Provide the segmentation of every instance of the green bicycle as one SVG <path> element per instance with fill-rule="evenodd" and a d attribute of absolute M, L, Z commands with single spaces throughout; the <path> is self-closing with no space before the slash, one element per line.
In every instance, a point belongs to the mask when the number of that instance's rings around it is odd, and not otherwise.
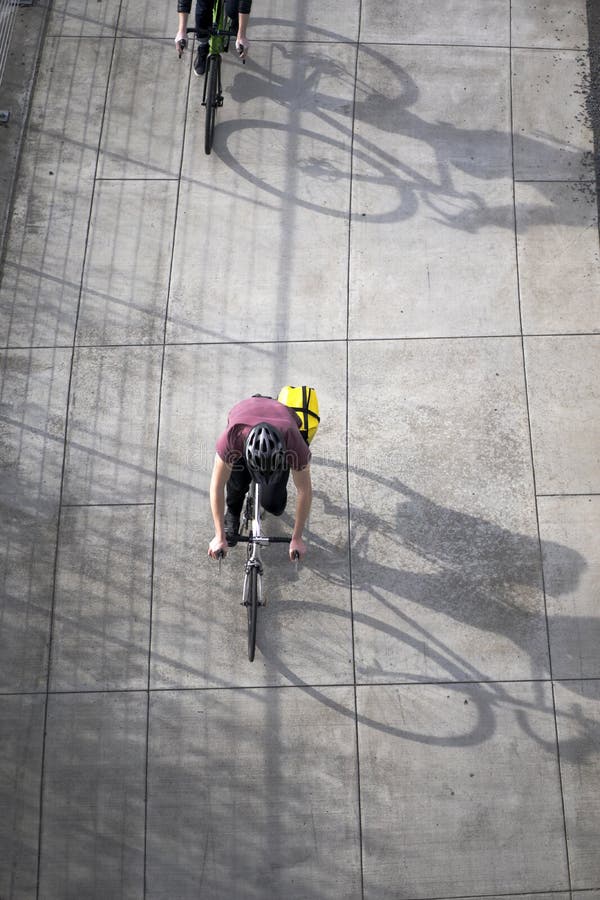
<path fill-rule="evenodd" d="M 223 106 L 223 98 L 221 76 L 221 54 L 228 51 L 231 37 L 236 37 L 236 31 L 232 29 L 232 20 L 227 13 L 225 0 L 215 0 L 213 11 L 213 22 L 209 31 L 209 54 L 207 60 L 205 72 L 202 104 L 206 109 L 204 150 L 206 154 L 210 154 L 212 148 L 217 108 Z M 196 28 L 187 28 L 187 33 L 196 33 Z"/>

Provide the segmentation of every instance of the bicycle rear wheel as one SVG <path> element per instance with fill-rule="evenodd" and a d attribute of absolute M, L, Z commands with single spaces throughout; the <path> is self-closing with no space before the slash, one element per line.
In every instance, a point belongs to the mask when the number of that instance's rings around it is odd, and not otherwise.
<path fill-rule="evenodd" d="M 255 656 L 255 650 L 258 608 L 261 604 L 261 576 L 258 570 L 255 566 L 251 566 L 246 574 L 244 584 L 244 604 L 247 610 L 248 640 L 248 655 L 249 661 L 253 661 Z"/>
<path fill-rule="evenodd" d="M 209 55 L 207 62 L 206 110 L 205 129 L 205 152 L 207 155 L 211 153 L 214 132 L 216 112 L 218 101 L 220 56 Z"/>

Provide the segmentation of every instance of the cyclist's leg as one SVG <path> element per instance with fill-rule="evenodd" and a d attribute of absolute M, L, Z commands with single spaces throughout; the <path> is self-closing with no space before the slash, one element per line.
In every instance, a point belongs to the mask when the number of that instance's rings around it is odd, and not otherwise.
<path fill-rule="evenodd" d="M 212 23 L 212 4 L 211 0 L 197 0 L 196 4 L 195 19 L 196 28 L 197 46 L 194 62 L 194 71 L 196 75 L 204 75 L 206 68 L 206 62 L 209 50 L 209 30 Z"/>
<path fill-rule="evenodd" d="M 237 34 L 238 28 L 238 0 L 226 0 L 226 11 L 227 15 L 231 20 L 231 30 Z"/>
<path fill-rule="evenodd" d="M 264 509 L 273 515 L 278 516 L 282 515 L 285 510 L 287 501 L 287 484 L 289 477 L 289 469 L 285 469 L 278 480 L 261 488 L 261 502 Z"/>
<path fill-rule="evenodd" d="M 235 516 L 240 516 L 243 508 L 244 500 L 252 479 L 249 471 L 243 460 L 239 459 L 234 465 L 229 479 L 226 486 L 226 502 L 227 510 Z"/>
<path fill-rule="evenodd" d="M 209 31 L 212 21 L 212 15 L 213 5 L 212 0 L 197 0 L 196 5 L 195 16 L 196 32 L 198 39 L 208 39 Z"/>

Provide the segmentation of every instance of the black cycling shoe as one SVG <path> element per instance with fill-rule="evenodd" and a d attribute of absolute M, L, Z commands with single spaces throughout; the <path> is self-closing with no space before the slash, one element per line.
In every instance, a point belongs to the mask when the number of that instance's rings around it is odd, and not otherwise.
<path fill-rule="evenodd" d="M 225 529 L 225 533 L 228 547 L 233 547 L 237 545 L 237 536 L 239 532 L 240 516 L 233 513 L 227 510 L 224 517 Z"/>
<path fill-rule="evenodd" d="M 209 46 L 208 42 L 203 42 L 198 44 L 197 50 L 195 55 L 193 67 L 194 71 L 197 76 L 201 76 L 205 74 L 206 68 L 206 64 L 209 50 Z"/>

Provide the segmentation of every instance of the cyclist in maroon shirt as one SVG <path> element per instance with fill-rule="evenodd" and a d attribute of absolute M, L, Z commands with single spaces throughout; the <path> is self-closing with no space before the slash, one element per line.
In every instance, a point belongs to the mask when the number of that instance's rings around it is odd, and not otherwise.
<path fill-rule="evenodd" d="M 300 420 L 289 407 L 273 399 L 259 396 L 242 401 L 234 406 L 229 413 L 226 430 L 218 438 L 210 488 L 210 500 L 215 530 L 215 535 L 209 544 L 208 555 L 216 559 L 219 552 L 226 553 L 229 546 L 234 546 L 245 496 L 254 475 L 261 481 L 261 506 L 274 515 L 281 515 L 285 510 L 287 499 L 287 485 L 290 468 L 297 493 L 295 520 L 289 549 L 290 559 L 297 553 L 301 559 L 307 553 L 302 534 L 310 509 L 312 498 L 312 487 L 310 471 L 311 452 L 300 431 Z M 252 441 L 263 439 L 263 431 L 268 443 L 259 445 L 258 452 L 262 452 L 262 446 L 268 446 L 266 464 L 263 475 L 255 468 Z"/>
<path fill-rule="evenodd" d="M 214 0 L 196 0 L 195 21 L 197 42 L 197 49 L 194 61 L 194 73 L 199 76 L 205 74 L 209 46 L 208 42 L 209 30 L 213 20 L 213 10 Z M 237 30 L 236 49 L 241 59 L 245 59 L 248 53 L 249 43 L 246 34 L 252 0 L 226 0 L 227 15 L 232 19 L 233 28 Z M 178 0 L 177 6 L 178 12 L 178 31 L 174 41 L 180 58 L 187 44 L 187 23 L 191 8 L 192 0 Z"/>

